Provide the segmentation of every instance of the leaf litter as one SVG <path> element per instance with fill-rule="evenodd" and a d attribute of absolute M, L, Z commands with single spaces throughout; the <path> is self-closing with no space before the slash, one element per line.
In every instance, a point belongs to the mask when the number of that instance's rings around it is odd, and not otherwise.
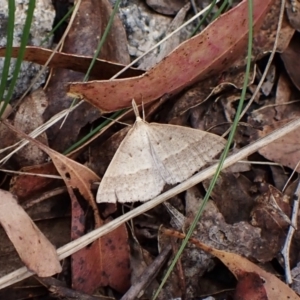
<path fill-rule="evenodd" d="M 292 199 L 297 177 L 292 178 L 286 189 L 282 191 L 288 177 L 299 160 L 297 130 L 248 157 L 247 168 L 237 165 L 221 174 L 209 203 L 195 233 L 197 238 L 218 250 L 213 250 L 203 247 L 209 254 L 189 246 L 185 251 L 176 269 L 171 276 L 160 299 L 170 299 L 174 297 L 216 295 L 247 299 L 253 299 L 260 294 L 262 299 L 278 299 L 275 297 L 288 295 L 293 299 L 299 299 L 283 282 L 284 268 L 279 255 L 290 223 Z M 210 181 L 206 180 L 196 191 L 192 189 L 171 199 L 167 209 L 162 205 L 132 220 L 132 232 L 128 237 L 125 226 L 121 226 L 118 231 L 96 241 L 92 245 L 81 250 L 72 256 L 72 286 L 90 295 L 100 286 L 107 286 L 123 294 L 129 287 L 130 270 L 129 259 L 131 254 L 131 267 L 144 263 L 137 276 L 132 271 L 132 286 L 144 289 L 144 295 L 151 295 L 158 285 L 160 275 L 147 288 L 139 284 L 139 275 L 144 281 L 147 276 L 147 265 L 159 269 L 167 266 L 151 264 L 158 254 L 171 245 L 173 254 L 178 248 L 178 242 L 164 239 L 158 231 L 160 224 L 185 232 Z M 185 125 L 222 135 L 230 125 L 234 115 L 243 76 L 242 71 L 234 74 L 230 68 L 211 78 L 204 70 L 200 70 L 207 79 L 195 84 L 190 90 L 190 84 L 184 82 L 185 90 L 172 97 L 168 96 L 162 101 L 145 106 L 146 115 L 150 111 L 149 126 L 154 122 Z M 293 66 L 293 55 L 297 50 L 297 44 L 291 44 L 298 38 L 298 33 L 294 33 L 295 23 L 291 24 L 285 19 L 277 52 L 284 52 L 276 57 L 264 86 L 240 124 L 232 151 L 236 152 L 244 146 L 294 118 L 298 118 L 298 106 L 299 92 L 296 79 L 297 65 Z M 92 174 L 88 169 L 48 149 L 56 162 L 56 166 L 64 177 L 71 201 L 72 223 L 70 238 L 76 239 L 88 231 L 107 222 L 120 213 L 118 205 L 111 206 L 112 216 L 105 221 L 99 215 L 108 211 L 104 204 L 97 207 L 94 201 L 94 181 L 100 181 L 125 134 L 118 134 L 124 125 L 116 124 L 90 145 L 88 150 L 82 149 L 74 158 L 92 169 L 97 175 L 87 176 L 82 182 L 85 172 Z M 267 13 L 267 17 L 259 17 L 263 29 L 257 31 L 254 46 L 254 53 L 260 54 L 253 60 L 254 66 L 247 93 L 250 98 L 264 69 L 265 59 L 273 44 L 280 1 L 269 1 L 260 12 Z M 27 179 L 22 183 L 12 183 L 12 192 L 22 195 L 21 201 L 29 202 L 35 197 L 61 185 L 61 181 L 44 182 Z M 64 142 L 60 144 L 50 133 L 48 142 L 51 148 L 64 150 L 65 145 L 70 145 L 72 139 L 81 135 L 92 120 L 85 114 L 70 137 L 68 133 L 62 133 Z M 217 261 L 212 258 L 211 253 L 221 258 L 227 257 L 223 262 L 239 280 L 224 284 L 216 274 L 223 273 L 230 277 Z M 298 266 L 299 234 L 296 230 L 290 252 L 291 268 Z M 26 167 L 37 173 L 56 173 L 49 163 L 35 166 L 30 164 Z M 243 51 L 235 52 L 236 61 L 231 67 L 244 65 Z M 87 204 L 76 191 L 77 187 L 93 206 L 94 218 Z M 133 251 L 132 234 L 138 240 L 139 250 L 129 252 L 128 244 Z M 66 64 L 66 55 L 57 56 L 56 67 L 61 63 Z M 56 97 L 65 93 L 56 94 L 60 79 L 50 87 Z M 268 268 L 268 274 L 246 259 Z M 111 103 L 114 105 L 125 98 L 113 98 Z M 221 39 L 215 38 L 215 42 L 226 49 Z M 221 24 L 214 28 L 225 34 Z M 143 192 L 145 183 L 140 183 L 139 192 Z M 292 8 L 288 7 L 288 16 L 291 21 Z M 78 54 L 67 54 L 74 61 Z M 75 119 L 67 126 L 70 133 Z M 110 74 L 114 74 L 115 66 L 111 65 Z M 284 61 L 284 71 L 280 63 L 280 58 Z M 278 262 L 280 268 L 273 266 L 274 261 Z M 81 60 L 80 64 L 85 65 L 87 60 Z M 129 208 L 125 205 L 122 209 L 126 212 Z M 291 272 L 297 276 L 297 268 Z M 14 163 L 10 163 L 9 167 L 14 169 Z M 103 73 L 98 78 L 106 79 Z M 178 101 L 183 94 L 185 100 Z M 157 86 L 157 92 L 164 92 Z M 213 277 L 206 277 L 215 271 Z M 72 166 L 78 170 L 73 173 Z M 76 71 L 83 70 L 81 65 Z M 267 8 L 272 3 L 272 10 Z M 135 295 L 140 293 L 135 289 Z"/>

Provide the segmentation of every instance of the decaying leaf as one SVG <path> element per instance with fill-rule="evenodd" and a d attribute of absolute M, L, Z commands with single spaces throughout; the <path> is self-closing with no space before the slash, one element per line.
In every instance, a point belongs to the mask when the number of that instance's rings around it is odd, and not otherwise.
<path fill-rule="evenodd" d="M 298 56 L 300 49 L 299 35 L 298 37 L 297 33 L 291 41 L 289 45 L 281 55 L 281 57 L 284 63 L 287 72 L 295 86 L 300 90 L 300 66 L 298 62 Z"/>
<path fill-rule="evenodd" d="M 270 234 L 270 239 L 274 235 L 284 235 L 283 230 L 287 229 L 290 224 L 290 220 L 291 208 L 287 196 L 283 194 L 273 186 L 269 185 L 267 191 L 261 195 L 256 199 L 256 204 L 251 213 L 252 218 L 251 223 L 254 226 L 259 227 L 266 231 L 265 237 Z"/>
<path fill-rule="evenodd" d="M 283 165 L 293 169 L 297 167 L 298 172 L 300 169 L 300 167 L 297 165 L 300 160 L 300 134 L 299 130 L 295 130 L 281 138 L 275 141 L 260 149 L 258 152 L 266 158 L 272 161 Z M 274 130 L 280 127 L 291 120 L 285 120 L 283 121 L 277 122 L 271 125 L 267 125 L 263 127 L 263 130 L 258 133 L 259 138 L 265 136 Z"/>
<path fill-rule="evenodd" d="M 128 238 L 126 226 L 123 224 L 115 230 L 96 240 L 93 244 L 78 251 L 72 255 L 71 265 L 72 269 L 72 285 L 74 289 L 90 294 L 94 292 L 97 288 L 106 286 L 108 285 L 120 293 L 124 293 L 130 286 L 130 272 Z M 84 235 L 86 231 L 87 215 L 78 202 L 78 201 L 72 190 L 70 192 L 72 207 L 72 225 L 71 238 L 74 240 Z M 96 224 L 96 227 L 99 227 L 105 223 L 100 220 L 102 224 Z"/>
<path fill-rule="evenodd" d="M 74 54 L 62 52 L 55 52 L 55 53 L 49 63 L 49 67 L 63 69 L 67 69 L 72 70 L 77 72 L 86 73 L 94 57 L 90 56 L 81 54 Z M 110 78 L 123 69 L 126 66 L 119 63 L 113 62 L 102 59 L 96 59 L 94 66 L 91 70 L 90 75 L 100 80 L 104 80 Z M 31 46 L 27 46 L 25 50 L 24 60 L 36 63 L 43 65 L 48 61 L 49 57 L 53 54 L 52 50 L 40 47 Z M 129 68 L 120 75 L 121 78 L 129 77 L 138 76 L 144 73 L 145 71 L 133 68 Z M 19 47 L 13 47 L 12 52 L 12 57 L 17 58 L 19 51 Z M 6 48 L 0 48 L 0 56 L 3 57 L 5 56 Z"/>
<path fill-rule="evenodd" d="M 12 177 L 10 184 L 10 191 L 18 197 L 20 201 L 34 195 L 39 192 L 53 181 L 53 179 L 45 177 L 29 175 L 25 174 L 20 174 Z M 20 172 L 26 172 L 36 174 L 57 175 L 56 169 L 52 162 L 49 162 L 44 164 L 25 167 L 20 170 Z"/>
<path fill-rule="evenodd" d="M 112 13 L 111 3 L 107 0 L 97 1 L 99 0 L 80 0 L 80 6 L 68 33 L 68 37 L 63 44 L 63 51 L 79 55 L 93 55 L 99 43 L 99 39 L 103 34 L 108 23 L 109 17 Z M 77 142 L 80 130 L 100 117 L 99 111 L 89 104 L 85 102 L 80 107 L 80 109 L 74 110 L 68 114 L 68 118 L 64 119 L 63 127 L 61 122 L 57 122 L 50 127 L 47 131 L 51 148 L 61 153 Z M 51 75 L 45 88 L 45 92 L 48 96 L 49 104 L 44 114 L 45 120 L 49 119 L 59 112 L 72 106 L 73 99 L 67 96 L 65 90 L 65 84 L 71 81 L 83 81 L 85 74 L 57 68 L 51 71 Z M 117 14 L 113 20 L 110 30 L 98 56 L 101 58 L 125 64 L 130 62 L 127 46 L 127 42 L 125 30 Z M 103 73 L 103 70 L 98 71 Z"/>
<path fill-rule="evenodd" d="M 54 247 L 38 228 L 17 202 L 17 201 L 12 194 L 6 191 L 0 190 L 0 222 L 16 249 L 20 257 L 28 269 L 36 273 L 38 276 L 43 277 L 51 276 L 62 271 L 58 258 L 56 251 Z"/>
<path fill-rule="evenodd" d="M 137 104 L 150 102 L 164 95 L 169 95 L 174 94 L 197 81 L 202 80 L 219 72 L 231 65 L 244 50 L 247 43 L 248 29 L 247 14 L 248 16 L 247 1 L 242 1 L 241 3 L 217 19 L 198 35 L 187 41 L 182 44 L 177 48 L 158 65 L 143 75 L 138 77 L 127 79 L 117 79 L 109 81 L 93 81 L 86 83 L 72 83 L 69 87 L 69 94 L 73 96 L 78 96 L 83 97 L 93 105 L 106 112 L 113 111 L 130 106 L 132 98 L 136 99 Z M 274 0 L 263 1 L 253 0 L 253 20 L 256 30 L 260 26 L 265 15 L 268 11 Z"/>
<path fill-rule="evenodd" d="M 260 278 L 263 286 L 268 298 L 266 299 L 278 299 L 278 295 L 281 299 L 300 300 L 299 296 L 287 285 L 279 279 L 274 275 L 262 269 L 256 265 L 240 255 L 219 250 L 208 246 L 202 243 L 198 240 L 194 238 L 190 238 L 190 242 L 194 244 L 201 249 L 207 252 L 221 260 L 235 276 L 239 280 L 240 277 L 244 277 L 248 273 L 252 273 L 257 274 Z M 163 229 L 163 233 L 172 236 L 182 239 L 184 239 L 185 235 L 173 230 Z"/>
<path fill-rule="evenodd" d="M 285 6 L 286 4 L 286 13 L 290 23 L 298 32 L 300 29 L 300 17 L 299 19 L 300 13 L 300 2 L 297 0 L 289 0 L 291 1 L 286 1 Z"/>
<path fill-rule="evenodd" d="M 57 170 L 62 177 L 68 187 L 77 188 L 84 198 L 88 201 L 89 205 L 93 208 L 96 224 L 99 219 L 98 210 L 91 192 L 91 184 L 97 181 L 100 181 L 100 178 L 92 171 L 86 167 L 67 157 L 55 151 L 38 141 L 30 137 L 14 127 L 4 120 L 3 122 L 6 126 L 14 132 L 33 143 L 36 145 L 50 156 Z"/>

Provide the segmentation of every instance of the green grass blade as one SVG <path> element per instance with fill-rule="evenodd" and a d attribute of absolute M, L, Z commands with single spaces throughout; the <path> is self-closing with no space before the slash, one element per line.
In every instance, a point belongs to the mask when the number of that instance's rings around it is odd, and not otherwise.
<path fill-rule="evenodd" d="M 118 10 L 121 0 L 117 0 L 115 4 L 111 15 L 109 19 L 108 23 L 102 36 L 98 44 L 97 48 L 90 65 L 86 74 L 84 78 L 84 81 L 87 81 L 90 73 L 100 52 L 105 42 L 113 24 L 114 18 Z"/>
<path fill-rule="evenodd" d="M 88 134 L 74 144 L 62 153 L 65 155 L 66 155 L 82 145 L 92 137 L 96 134 L 113 120 L 105 120 L 105 121 L 95 128 Z M 114 119 L 118 117 L 123 113 L 125 112 L 125 110 L 121 110 L 115 113 L 109 118 Z"/>
<path fill-rule="evenodd" d="M 69 9 L 69 10 L 65 15 L 56 25 L 47 35 L 42 41 L 41 44 L 41 46 L 50 38 L 61 25 L 72 13 L 74 9 L 75 6 L 74 6 Z"/>
<path fill-rule="evenodd" d="M 216 19 L 218 17 L 225 11 L 226 11 L 226 8 L 227 10 L 230 6 L 229 0 L 225 0 L 227 1 L 224 1 L 220 7 L 214 15 L 212 19 L 212 21 Z"/>
<path fill-rule="evenodd" d="M 201 20 L 197 25 L 197 27 L 196 27 L 191 35 L 191 37 L 195 35 L 206 20 L 209 14 L 211 13 L 217 2 L 217 0 L 213 0 L 210 6 L 209 5 L 209 9 L 206 11 Z"/>
<path fill-rule="evenodd" d="M 249 80 L 251 63 L 252 52 L 253 30 L 253 5 L 252 0 L 248 1 L 248 16 L 249 28 L 248 41 L 247 62 L 246 67 L 245 78 L 238 107 L 236 113 L 231 132 L 230 132 L 228 140 L 224 150 L 221 156 L 219 165 L 213 178 L 212 179 L 206 194 L 203 200 L 202 204 L 189 229 L 186 235 L 186 237 L 183 241 L 180 248 L 174 258 L 163 279 L 160 285 L 153 298 L 156 299 L 167 279 L 171 273 L 188 242 L 202 214 L 206 204 L 207 203 L 220 173 L 226 157 L 227 157 L 229 150 L 231 144 L 238 125 L 239 117 L 241 113 L 243 106 L 246 94 L 248 84 Z"/>
<path fill-rule="evenodd" d="M 5 56 L 3 68 L 1 77 L 0 92 L 0 101 L 4 100 L 3 99 L 5 89 L 9 73 L 9 69 L 11 60 L 13 43 L 14 26 L 15 20 L 15 1 L 8 1 L 8 12 L 9 12 L 8 16 L 7 37 L 6 51 Z M 0 119 L 2 115 L 5 108 L 5 107 L 1 109 L 0 114 Z"/>
<path fill-rule="evenodd" d="M 92 69 L 105 42 L 113 24 L 113 21 L 116 14 L 118 10 L 121 0 L 117 0 L 114 7 L 111 15 L 109 19 L 108 23 L 102 36 L 99 42 L 96 50 L 94 54 L 93 58 L 85 75 L 83 81 L 86 82 Z M 78 141 L 62 153 L 65 154 L 65 155 L 69 153 L 79 147 L 83 144 L 90 138 L 93 136 L 100 130 L 111 122 L 111 120 L 106 120 L 102 123 L 79 141 Z M 115 118 L 125 111 L 123 110 L 117 112 L 111 116 L 112 119 Z M 71 105 L 71 107 L 76 104 L 76 99 L 74 99 Z"/>
<path fill-rule="evenodd" d="M 0 117 L 2 115 L 4 111 L 12 96 L 22 63 L 25 51 L 27 45 L 30 32 L 35 6 L 36 0 L 32 0 L 28 2 L 28 7 L 26 20 L 25 22 L 21 40 L 21 44 L 19 50 L 18 56 L 16 60 L 15 68 L 13 73 L 13 77 L 10 84 L 4 103 L 5 103 L 1 109 L 0 113 Z M 8 3 L 12 2 L 14 1 L 8 1 L 10 2 Z"/>

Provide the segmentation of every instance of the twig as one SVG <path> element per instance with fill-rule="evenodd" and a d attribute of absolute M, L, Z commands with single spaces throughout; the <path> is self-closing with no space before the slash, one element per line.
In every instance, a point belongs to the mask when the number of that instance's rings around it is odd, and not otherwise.
<path fill-rule="evenodd" d="M 255 99 L 268 73 L 269 69 L 271 65 L 276 52 L 277 47 L 281 28 L 282 27 L 282 23 L 285 10 L 285 0 L 281 0 L 280 14 L 279 15 L 278 24 L 274 43 L 273 48 L 270 54 L 267 64 L 260 80 L 251 98 L 248 102 L 241 114 L 240 113 L 240 121 L 242 118 L 248 110 L 252 103 Z M 230 128 L 221 136 L 225 136 L 230 132 L 231 128 L 231 127 Z"/>
<path fill-rule="evenodd" d="M 300 187 L 300 179 L 299 181 L 296 190 L 294 194 L 294 202 L 291 220 L 291 223 L 289 229 L 284 246 L 281 252 L 282 255 L 284 259 L 286 282 L 288 284 L 292 284 L 292 279 L 290 267 L 289 252 L 292 240 L 293 235 L 295 231 L 297 228 L 297 219 L 299 207 Z"/>
<path fill-rule="evenodd" d="M 139 280 L 133 284 L 123 297 L 122 296 L 121 300 L 126 300 L 137 299 L 143 294 L 145 290 L 157 275 L 157 274 L 161 269 L 163 265 L 166 261 L 169 256 L 170 253 L 172 248 L 171 245 L 167 245 L 164 249 L 155 259 L 152 263 L 152 264 L 148 266 L 140 276 Z"/>

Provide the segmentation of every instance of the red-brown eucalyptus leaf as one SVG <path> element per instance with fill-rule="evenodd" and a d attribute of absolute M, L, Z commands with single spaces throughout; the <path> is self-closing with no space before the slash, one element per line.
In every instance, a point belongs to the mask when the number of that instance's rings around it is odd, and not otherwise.
<path fill-rule="evenodd" d="M 12 194 L 4 190 L 0 190 L 0 222 L 19 255 L 21 259 L 28 269 L 34 272 L 41 277 L 48 277 L 60 272 L 62 270 L 56 251 L 54 247 L 38 228 L 19 204 Z"/>
<path fill-rule="evenodd" d="M 94 243 L 80 250 L 72 255 L 71 265 L 72 267 L 72 287 L 77 290 L 90 294 L 94 292 L 99 287 L 109 286 L 121 293 L 124 293 L 130 286 L 130 276 L 131 272 L 130 267 L 130 256 L 128 244 L 128 237 L 126 227 L 124 224 L 111 232 L 93 242 Z M 72 240 L 78 238 L 84 234 L 85 230 L 85 214 L 78 202 L 74 198 L 76 197 L 72 197 Z"/>
<path fill-rule="evenodd" d="M 197 81 L 201 80 L 218 73 L 222 71 L 232 64 L 244 50 L 247 44 L 248 32 L 248 1 L 244 0 L 238 5 L 217 19 L 202 32 L 198 35 L 185 42 L 178 47 L 168 56 L 155 67 L 144 74 L 137 77 L 125 79 L 117 79 L 109 81 L 93 81 L 85 83 L 71 83 L 69 86 L 69 94 L 73 96 L 82 96 L 93 105 L 105 112 L 113 111 L 130 106 L 133 98 L 136 100 L 137 104 L 150 102 L 164 95 L 169 95 L 174 94 Z M 258 29 L 274 0 L 253 0 L 253 22 L 256 30 Z"/>

